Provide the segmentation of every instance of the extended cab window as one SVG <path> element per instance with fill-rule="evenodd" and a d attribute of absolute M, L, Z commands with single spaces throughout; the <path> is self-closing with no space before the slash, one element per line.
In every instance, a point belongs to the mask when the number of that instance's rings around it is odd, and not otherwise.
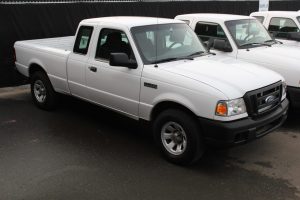
<path fill-rule="evenodd" d="M 288 36 L 287 32 L 288 33 L 293 32 L 299 32 L 299 29 L 296 24 L 292 19 L 286 18 L 272 18 L 270 22 L 269 29 L 268 27 L 269 32 L 271 32 L 275 37 L 282 38 L 287 38 Z"/>
<path fill-rule="evenodd" d="M 97 58 L 105 60 L 109 60 L 110 54 L 113 53 L 126 53 L 130 59 L 135 59 L 128 39 L 126 35 L 123 31 L 111 29 L 102 29 L 99 36 L 96 53 L 95 58 Z"/>
<path fill-rule="evenodd" d="M 74 47 L 73 51 L 74 53 L 87 54 L 91 37 L 92 36 L 93 28 L 94 27 L 86 26 L 81 26 L 78 31 Z"/>
<path fill-rule="evenodd" d="M 259 22 L 263 23 L 265 18 L 262 16 L 252 16 L 255 17 Z"/>

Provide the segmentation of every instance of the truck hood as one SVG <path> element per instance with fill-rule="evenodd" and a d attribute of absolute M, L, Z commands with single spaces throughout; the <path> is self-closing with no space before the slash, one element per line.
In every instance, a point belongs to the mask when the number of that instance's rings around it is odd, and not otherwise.
<path fill-rule="evenodd" d="M 300 56 L 299 58 L 300 52 L 300 48 L 299 48 L 295 46 L 290 46 L 282 44 L 277 44 L 270 47 L 263 47 L 251 48 L 249 52 L 248 53 L 253 55 L 253 58 L 263 58 L 264 61 L 276 63 L 276 60 L 287 59 L 294 59 L 300 61 Z M 269 60 L 265 58 L 267 58 L 271 56 L 273 58 Z"/>
<path fill-rule="evenodd" d="M 218 55 L 219 56 L 209 56 L 196 58 L 192 61 L 188 60 L 183 61 L 179 61 L 161 64 L 159 66 L 160 69 L 183 76 L 208 85 L 222 92 L 226 96 L 230 99 L 239 98 L 243 96 L 246 92 L 261 88 L 279 81 L 284 78 L 275 72 L 269 70 L 258 66 L 254 64 L 250 64 L 242 61 L 238 61 L 235 59 Z"/>
<path fill-rule="evenodd" d="M 300 47 L 293 47 L 281 44 L 278 44 L 271 47 L 262 47 L 252 48 L 248 50 L 250 51 L 244 50 L 239 50 L 238 53 L 237 58 L 247 62 L 251 62 L 270 69 L 282 75 L 286 80 L 288 86 L 296 87 L 300 86 L 299 82 L 300 64 Z"/>
<path fill-rule="evenodd" d="M 299 49 L 300 45 L 300 42 L 291 40 L 279 40 L 284 43 L 282 44 L 285 46 L 291 46 L 298 47 Z"/>

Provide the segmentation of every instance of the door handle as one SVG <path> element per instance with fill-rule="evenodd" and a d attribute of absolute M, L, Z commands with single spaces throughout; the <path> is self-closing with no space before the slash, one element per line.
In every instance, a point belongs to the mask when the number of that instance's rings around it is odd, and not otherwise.
<path fill-rule="evenodd" d="M 97 68 L 93 66 L 89 66 L 91 67 L 88 67 L 90 71 L 95 72 L 97 72 Z"/>

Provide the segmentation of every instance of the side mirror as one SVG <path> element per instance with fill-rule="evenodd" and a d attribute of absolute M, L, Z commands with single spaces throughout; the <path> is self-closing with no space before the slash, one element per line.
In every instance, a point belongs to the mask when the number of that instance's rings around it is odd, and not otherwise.
<path fill-rule="evenodd" d="M 288 39 L 293 40 L 300 42 L 300 33 L 298 32 L 291 32 L 293 33 L 288 33 Z"/>
<path fill-rule="evenodd" d="M 224 40 L 216 39 L 215 38 L 213 45 L 213 47 L 215 50 L 219 50 L 225 52 L 232 52 L 233 50 L 229 43 L 228 42 Z"/>
<path fill-rule="evenodd" d="M 111 53 L 110 56 L 109 63 L 111 66 L 126 67 L 132 69 L 136 69 L 137 67 L 137 62 L 134 60 L 129 59 L 128 55 L 125 53 Z"/>

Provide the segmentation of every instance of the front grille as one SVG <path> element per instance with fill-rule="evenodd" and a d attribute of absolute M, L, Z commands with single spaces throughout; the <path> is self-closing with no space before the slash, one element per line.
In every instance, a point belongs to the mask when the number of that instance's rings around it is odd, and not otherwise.
<path fill-rule="evenodd" d="M 256 90 L 248 92 L 245 94 L 244 98 L 249 116 L 253 117 L 257 117 L 261 116 L 270 112 L 278 106 L 279 106 L 281 102 L 282 92 L 282 82 L 280 81 L 276 83 Z"/>

